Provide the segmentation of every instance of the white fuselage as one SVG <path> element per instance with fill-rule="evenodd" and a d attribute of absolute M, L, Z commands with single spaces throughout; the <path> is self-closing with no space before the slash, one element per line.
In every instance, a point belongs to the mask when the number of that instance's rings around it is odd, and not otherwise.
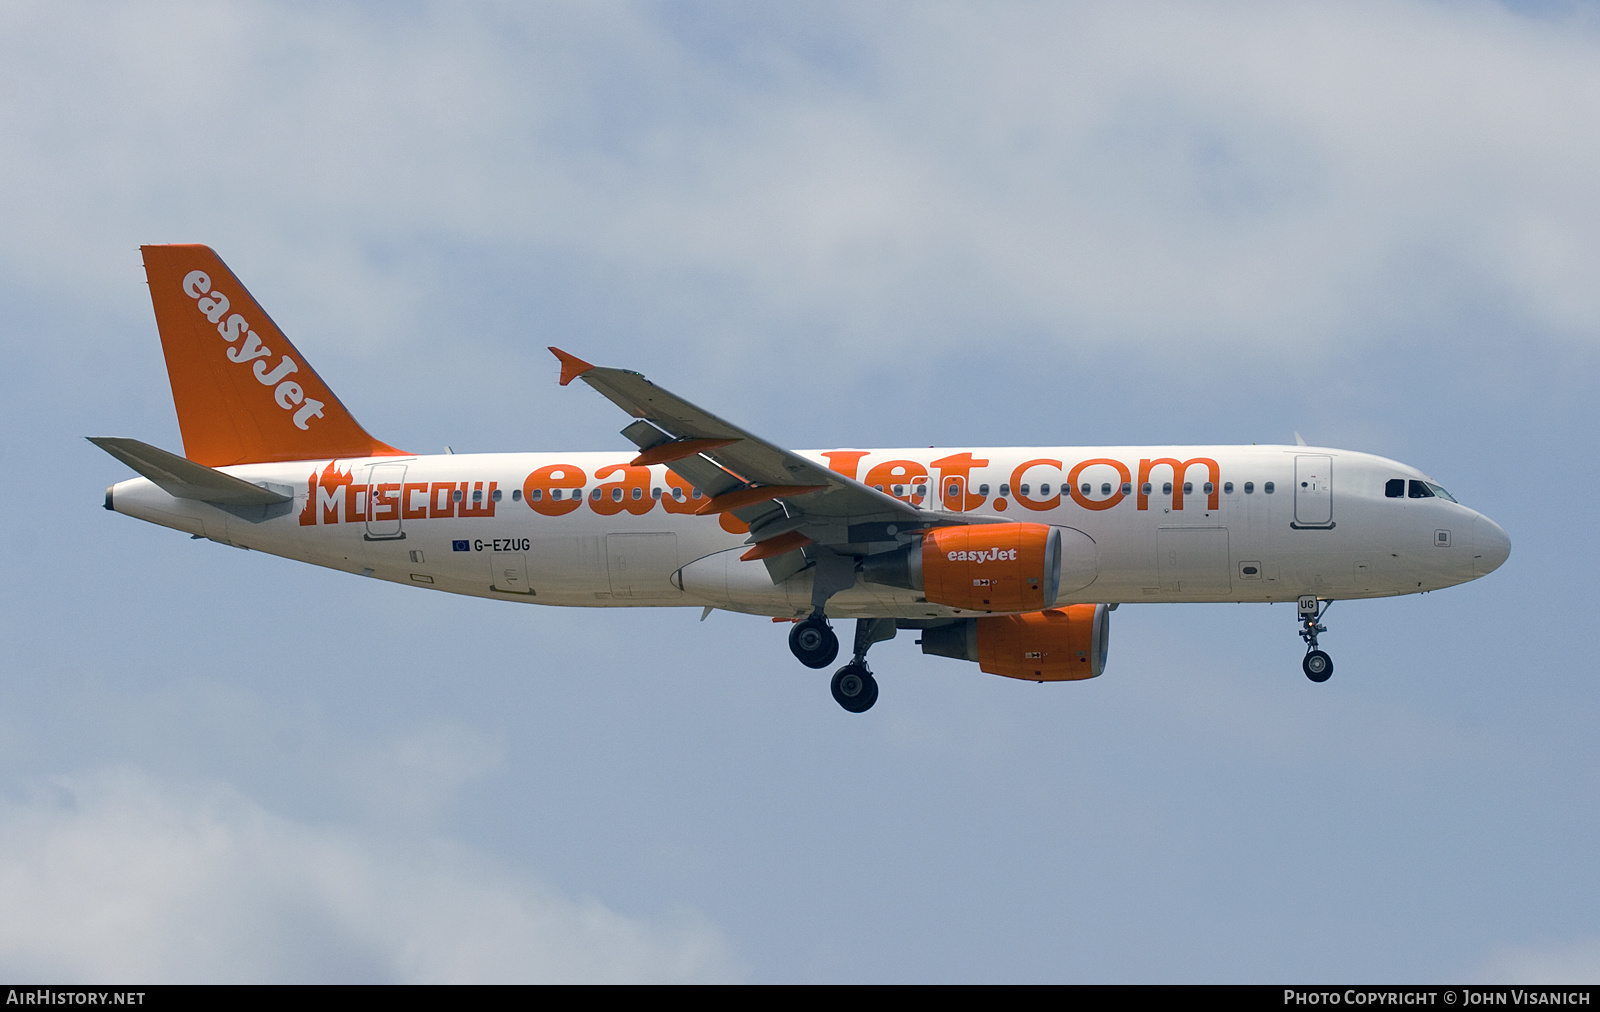
<path fill-rule="evenodd" d="M 1291 601 L 1304 594 L 1343 599 L 1418 593 L 1469 581 L 1497 567 L 1509 553 L 1508 537 L 1492 520 L 1445 498 L 1387 495 L 1386 481 L 1427 479 L 1415 469 L 1374 455 L 1311 446 L 989 448 L 800 452 L 919 506 L 992 518 L 1048 524 L 1081 532 L 1058 603 L 1156 601 Z M 810 612 L 810 569 L 779 580 L 763 561 L 740 562 L 748 537 L 733 516 L 697 515 L 693 490 L 662 466 L 650 467 L 650 483 L 623 481 L 628 452 L 467 454 L 240 465 L 220 470 L 295 498 L 277 507 L 221 507 L 171 496 L 143 477 L 121 482 L 108 491 L 108 508 L 224 543 L 427 589 L 539 604 L 575 606 L 705 606 L 783 618 Z M 835 617 L 940 618 L 964 613 L 923 601 L 917 592 L 857 580 L 855 587 L 832 596 L 826 610 Z M 554 465 L 566 481 L 559 500 L 531 476 Z"/>

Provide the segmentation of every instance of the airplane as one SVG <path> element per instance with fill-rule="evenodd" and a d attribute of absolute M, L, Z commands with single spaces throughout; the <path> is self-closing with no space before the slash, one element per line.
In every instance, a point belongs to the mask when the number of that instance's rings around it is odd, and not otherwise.
<path fill-rule="evenodd" d="M 370 437 L 219 257 L 204 245 L 149 245 L 141 248 L 181 432 L 183 456 L 128 437 L 89 437 L 141 476 L 108 487 L 104 508 L 207 539 L 413 587 L 529 604 L 592 607 L 702 607 L 765 616 L 789 625 L 788 646 L 802 665 L 827 669 L 840 652 L 832 620 L 856 619 L 851 657 L 831 678 L 832 695 L 850 713 L 871 709 L 879 688 L 865 658 L 873 645 L 912 630 L 923 653 L 972 661 L 985 673 L 1044 682 L 1095 678 L 1106 669 L 1110 611 L 1128 602 L 1295 602 L 1307 678 L 1323 683 L 1334 668 L 1318 642 L 1332 601 L 1429 592 L 1485 576 L 1509 558 L 1509 536 L 1414 467 L 1367 453 L 1298 444 L 1233 446 L 965 447 L 791 451 L 758 437 L 625 369 L 598 367 L 555 347 L 561 387 L 578 379 L 623 409 L 629 451 L 418 455 Z"/>

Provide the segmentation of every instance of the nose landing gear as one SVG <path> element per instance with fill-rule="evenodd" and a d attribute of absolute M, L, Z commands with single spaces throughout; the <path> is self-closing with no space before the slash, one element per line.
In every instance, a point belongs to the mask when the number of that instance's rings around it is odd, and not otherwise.
<path fill-rule="evenodd" d="M 1307 678 L 1316 683 L 1326 682 L 1333 673 L 1333 664 L 1329 655 L 1318 648 L 1318 635 L 1328 630 L 1320 621 L 1323 614 L 1331 607 L 1332 601 L 1321 601 L 1314 595 L 1301 595 L 1298 600 L 1298 614 L 1301 626 L 1300 635 L 1307 645 L 1307 652 L 1302 663 L 1302 669 Z"/>

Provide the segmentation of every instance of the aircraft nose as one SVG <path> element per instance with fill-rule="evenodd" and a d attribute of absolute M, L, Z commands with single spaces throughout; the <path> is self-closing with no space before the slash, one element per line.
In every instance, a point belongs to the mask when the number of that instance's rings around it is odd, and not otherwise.
<path fill-rule="evenodd" d="M 1509 556 L 1511 548 L 1509 537 L 1497 523 L 1480 514 L 1477 519 L 1474 526 L 1475 545 L 1473 562 L 1474 576 L 1483 576 L 1493 571 L 1503 564 Z"/>

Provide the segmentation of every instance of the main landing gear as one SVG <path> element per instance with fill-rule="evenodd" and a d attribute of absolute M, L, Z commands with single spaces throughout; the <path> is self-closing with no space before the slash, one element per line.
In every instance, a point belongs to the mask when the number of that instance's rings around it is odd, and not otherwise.
<path fill-rule="evenodd" d="M 879 694 L 877 682 L 864 661 L 853 660 L 834 674 L 830 686 L 833 697 L 845 710 L 854 713 L 864 712 L 873 706 Z"/>
<path fill-rule="evenodd" d="M 893 638 L 898 630 L 893 618 L 857 619 L 852 660 L 833 675 L 830 687 L 834 698 L 845 710 L 854 713 L 864 712 L 873 706 L 879 695 L 878 685 L 865 660 L 867 652 L 874 643 Z"/>
<path fill-rule="evenodd" d="M 1320 600 L 1314 595 L 1301 595 L 1298 600 L 1298 613 L 1301 626 L 1300 636 L 1307 643 L 1307 651 L 1301 667 L 1309 680 L 1319 683 L 1327 681 L 1333 673 L 1333 664 L 1328 654 L 1318 648 L 1318 634 L 1328 631 L 1320 620 L 1333 602 Z"/>
<path fill-rule="evenodd" d="M 895 637 L 897 629 L 894 619 L 857 619 L 852 659 L 834 674 L 830 686 L 833 697 L 845 710 L 855 713 L 865 712 L 873 706 L 878 696 L 878 685 L 866 662 L 866 655 L 872 644 Z M 789 638 L 790 651 L 805 665 L 812 668 L 823 668 L 832 663 L 838 654 L 839 639 L 820 610 L 793 626 Z"/>
<path fill-rule="evenodd" d="M 823 668 L 832 663 L 838 654 L 839 645 L 837 636 L 822 613 L 818 611 L 794 625 L 789 636 L 789 646 L 795 657 L 803 664 L 813 669 Z"/>

